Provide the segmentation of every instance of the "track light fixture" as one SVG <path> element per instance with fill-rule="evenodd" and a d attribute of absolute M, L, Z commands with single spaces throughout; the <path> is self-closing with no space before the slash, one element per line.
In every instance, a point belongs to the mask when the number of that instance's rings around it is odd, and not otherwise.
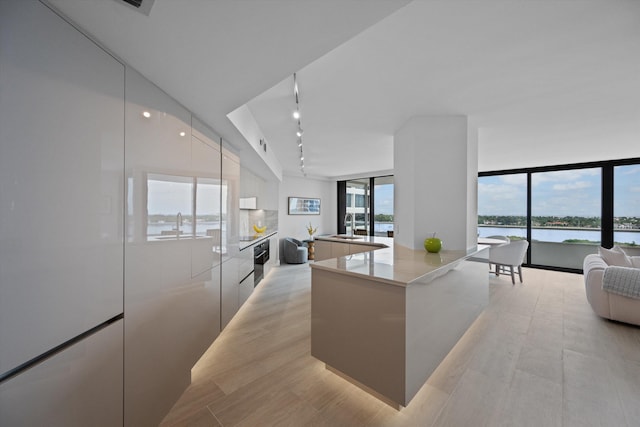
<path fill-rule="evenodd" d="M 295 105 L 295 109 L 293 113 L 293 117 L 297 122 L 298 127 L 296 132 L 297 140 L 297 144 L 300 150 L 300 171 L 306 176 L 304 161 L 303 146 L 302 138 L 303 130 L 301 126 L 300 114 L 299 91 L 296 73 L 294 73 L 293 76 Z"/>

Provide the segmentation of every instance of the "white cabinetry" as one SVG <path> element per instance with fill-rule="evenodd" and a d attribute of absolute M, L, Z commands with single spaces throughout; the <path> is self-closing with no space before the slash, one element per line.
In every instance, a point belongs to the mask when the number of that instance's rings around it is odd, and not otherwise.
<path fill-rule="evenodd" d="M 265 209 L 265 201 L 266 196 L 265 191 L 265 184 L 264 180 L 256 175 L 246 168 L 241 168 L 240 183 L 240 197 L 246 198 L 257 197 L 257 204 L 256 209 Z"/>
<path fill-rule="evenodd" d="M 269 238 L 269 261 L 265 264 L 264 269 L 264 276 L 266 277 L 273 266 L 278 265 L 279 263 L 278 240 L 277 233 Z"/>
<path fill-rule="evenodd" d="M 252 294 L 254 289 L 254 274 L 252 273 L 244 279 L 239 285 L 238 298 L 238 311 L 242 306 Z"/>
<path fill-rule="evenodd" d="M 127 98 L 126 109 L 126 168 L 128 180 L 127 215 L 127 242 L 125 250 L 125 425 L 157 425 L 190 382 L 190 369 L 219 333 L 220 313 L 220 283 L 219 252 L 213 252 L 216 241 L 201 228 L 202 211 L 219 210 L 219 196 L 201 205 L 201 199 L 210 193 L 198 188 L 199 184 L 220 185 L 214 173 L 220 170 L 220 150 L 214 135 L 207 135 L 205 128 L 198 123 L 191 138 L 191 113 L 134 70 L 127 68 L 126 89 Z"/>
<path fill-rule="evenodd" d="M 254 276 L 253 272 L 254 268 L 254 246 L 249 246 L 239 252 L 239 261 L 238 276 L 239 280 L 238 301 L 238 310 L 249 297 L 253 291 L 254 287 Z"/>
<path fill-rule="evenodd" d="M 226 259 L 221 266 L 222 270 L 221 289 L 221 304 L 220 308 L 221 312 L 221 328 L 223 330 L 238 310 L 238 305 L 239 291 L 238 284 L 240 279 L 238 276 L 238 265 L 239 261 L 238 257 Z"/>
<path fill-rule="evenodd" d="M 0 7 L 2 42 L 0 49 L 0 206 L 0 339 L 0 374 L 5 372 L 105 321 L 122 312 L 122 229 L 121 212 L 123 193 L 124 67 L 39 2 L 1 2 Z"/>
<path fill-rule="evenodd" d="M 221 328 L 225 327 L 238 310 L 239 292 L 239 282 L 242 278 L 238 276 L 241 263 L 239 247 L 239 191 L 240 169 L 239 157 L 233 153 L 231 149 L 223 142 L 222 153 L 222 173 L 221 177 L 222 195 L 222 210 L 223 214 L 222 227 L 222 260 L 221 305 Z"/>
<path fill-rule="evenodd" d="M 122 425 L 122 392 L 123 348 L 122 343 L 123 321 L 119 320 L 67 349 L 0 385 L 0 426 L 84 426 L 109 427 Z"/>
<path fill-rule="evenodd" d="M 124 66 L 40 2 L 2 0 L 0 6 L 0 254 L 0 376 L 99 325 L 123 313 L 123 246 Z M 111 333 L 103 329 L 71 346 L 58 355 L 43 362 L 2 383 L 0 391 L 0 425 L 54 425 L 96 425 L 122 419 L 121 353 L 122 331 L 120 327 L 112 347 Z M 93 342 L 114 359 L 112 364 L 101 365 L 83 356 Z M 100 414 L 108 413 L 103 420 L 88 423 L 85 412 L 75 410 L 83 406 Z M 97 409 L 92 403 L 99 401 L 104 409 Z M 103 383 L 104 374 L 113 377 Z"/>
<path fill-rule="evenodd" d="M 221 177 L 221 163 L 220 138 L 194 117 L 192 123 L 191 171 L 193 175 L 194 187 L 194 220 L 189 231 L 193 234 L 191 258 L 192 262 L 192 278 L 220 264 L 222 251 L 221 214 L 221 196 L 222 192 Z"/>

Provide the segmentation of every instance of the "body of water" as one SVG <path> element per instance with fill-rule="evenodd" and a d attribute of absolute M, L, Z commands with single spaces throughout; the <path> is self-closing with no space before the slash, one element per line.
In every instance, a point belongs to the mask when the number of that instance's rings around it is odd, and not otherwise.
<path fill-rule="evenodd" d="M 151 223 L 147 224 L 147 235 L 150 236 L 160 235 L 162 231 L 167 231 L 174 230 L 176 226 L 176 222 L 166 222 L 164 223 Z M 218 221 L 212 222 L 206 222 L 196 222 L 196 235 L 205 235 L 208 229 L 220 228 L 220 224 Z M 192 224 L 185 222 L 179 227 L 183 232 L 187 234 L 191 234 L 192 230 Z M 223 231 L 225 228 L 225 224 L 222 225 Z"/>
<path fill-rule="evenodd" d="M 394 224 L 393 223 L 389 223 L 375 222 L 374 225 L 374 232 L 386 233 L 388 231 L 392 231 L 393 229 Z"/>
<path fill-rule="evenodd" d="M 532 240 L 552 242 L 561 242 L 571 239 L 587 240 L 595 242 L 600 242 L 601 234 L 600 230 L 588 230 L 532 228 Z M 526 228 L 508 227 L 492 227 L 478 226 L 479 237 L 487 237 L 492 235 L 515 236 L 526 238 Z M 614 231 L 614 241 L 618 243 L 636 244 L 640 244 L 640 230 L 636 231 L 626 231 Z"/>

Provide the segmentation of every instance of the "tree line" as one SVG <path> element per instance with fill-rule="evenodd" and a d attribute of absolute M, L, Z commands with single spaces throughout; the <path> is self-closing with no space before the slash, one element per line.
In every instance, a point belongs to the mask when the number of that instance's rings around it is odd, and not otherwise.
<path fill-rule="evenodd" d="M 532 227 L 559 227 L 582 228 L 601 228 L 601 217 L 567 216 L 561 217 L 555 216 L 531 216 Z M 478 215 L 478 225 L 510 226 L 526 227 L 526 217 L 513 215 L 498 216 L 490 215 Z M 640 229 L 640 217 L 614 217 L 614 228 L 619 229 Z"/>
<path fill-rule="evenodd" d="M 591 217 L 569 216 L 562 217 L 554 216 L 532 216 L 531 219 L 532 226 L 546 227 L 560 227 L 583 228 L 601 228 L 601 217 Z M 524 216 L 498 216 L 478 215 L 478 225 L 489 225 L 516 226 L 525 227 L 527 218 Z"/>

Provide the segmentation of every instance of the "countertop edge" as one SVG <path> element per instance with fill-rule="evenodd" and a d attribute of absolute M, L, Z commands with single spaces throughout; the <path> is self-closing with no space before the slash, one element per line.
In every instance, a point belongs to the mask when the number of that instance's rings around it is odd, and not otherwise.
<path fill-rule="evenodd" d="M 463 261 L 467 260 L 489 248 L 483 245 L 479 245 L 475 249 L 467 250 L 465 254 L 431 270 L 412 279 L 405 282 L 356 272 L 315 263 L 310 264 L 311 268 L 340 274 L 395 286 L 406 287 L 413 285 L 420 285 L 427 284 L 433 280 L 444 275 L 454 268 Z M 348 256 L 339 258 L 347 258 Z"/>
<path fill-rule="evenodd" d="M 351 271 L 337 269 L 330 267 L 313 263 L 314 264 L 310 264 L 311 268 L 348 276 L 377 282 L 395 286 L 405 287 L 409 284 L 404 282 L 367 275 Z"/>
<path fill-rule="evenodd" d="M 373 242 L 366 240 L 371 237 L 375 238 L 377 236 L 358 236 L 354 239 L 349 238 L 345 239 L 328 236 L 317 236 L 313 238 L 315 241 L 319 240 L 347 244 L 354 244 L 366 246 L 374 246 L 380 248 L 384 248 L 389 247 L 387 244 L 379 242 Z"/>
<path fill-rule="evenodd" d="M 241 251 L 261 242 L 268 238 L 269 238 L 278 233 L 278 231 L 276 230 L 262 236 L 251 241 L 244 241 L 246 242 L 240 241 L 239 244 L 239 250 Z"/>

